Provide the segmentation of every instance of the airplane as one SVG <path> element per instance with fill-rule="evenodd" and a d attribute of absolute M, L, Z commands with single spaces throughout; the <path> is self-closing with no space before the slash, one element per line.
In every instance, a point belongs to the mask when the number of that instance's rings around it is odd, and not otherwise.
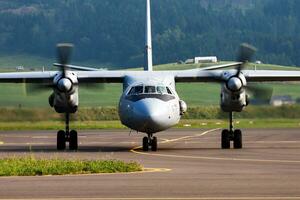
<path fill-rule="evenodd" d="M 60 69 L 56 71 L 28 72 L 20 72 L 0 73 L 0 83 L 34 83 L 46 88 L 51 88 L 53 91 L 48 100 L 50 105 L 58 113 L 65 114 L 65 130 L 59 130 L 57 133 L 57 150 L 66 150 L 66 143 L 69 143 L 69 150 L 78 150 L 78 134 L 76 130 L 70 130 L 69 124 L 70 120 L 70 115 L 77 112 L 79 104 L 79 97 L 78 90 L 80 84 L 99 83 L 118 83 L 123 84 L 123 91 L 119 101 L 119 116 L 122 124 L 130 129 L 147 134 L 142 140 L 142 151 L 157 151 L 158 147 L 157 137 L 153 136 L 157 133 L 168 129 L 178 124 L 182 115 L 187 111 L 187 105 L 179 96 L 176 91 L 176 83 L 181 82 L 213 82 L 222 84 L 221 90 L 220 105 L 221 109 L 229 114 L 229 128 L 222 131 L 221 136 L 221 149 L 227 149 L 231 147 L 231 141 L 233 141 L 233 146 L 236 150 L 242 148 L 242 131 L 233 127 L 233 113 L 242 111 L 248 105 L 247 82 L 295 81 L 300 81 L 300 71 L 253 70 L 244 70 L 245 62 L 250 61 L 256 49 L 250 45 L 244 44 L 241 45 L 237 62 L 230 63 L 188 70 L 153 71 L 151 25 L 150 0 L 146 0 L 146 27 L 145 60 L 144 71 L 133 71 L 119 70 L 115 71 L 101 70 L 94 68 L 73 65 L 69 64 L 73 45 L 63 43 L 57 45 L 57 51 L 58 63 L 53 64 Z M 236 67 L 233 69 L 224 69 L 229 67 Z"/>

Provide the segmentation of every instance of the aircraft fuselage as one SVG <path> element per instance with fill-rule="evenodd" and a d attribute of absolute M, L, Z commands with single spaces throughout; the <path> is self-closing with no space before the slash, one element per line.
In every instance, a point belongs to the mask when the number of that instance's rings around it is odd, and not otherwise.
<path fill-rule="evenodd" d="M 176 92 L 174 77 L 168 77 L 162 76 L 153 78 L 153 76 L 148 75 L 141 77 L 126 77 L 124 83 L 124 88 L 123 93 L 120 99 L 119 108 L 119 116 L 122 123 L 129 128 L 141 132 L 151 134 L 165 130 L 177 124 L 181 118 L 180 111 L 180 100 Z"/>

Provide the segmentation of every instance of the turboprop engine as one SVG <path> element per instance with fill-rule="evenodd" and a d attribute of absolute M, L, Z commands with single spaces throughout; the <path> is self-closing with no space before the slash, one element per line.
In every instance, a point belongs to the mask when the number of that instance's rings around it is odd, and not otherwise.
<path fill-rule="evenodd" d="M 233 112 L 241 112 L 244 107 L 248 105 L 248 97 L 246 93 L 246 89 L 247 83 L 246 79 L 242 71 L 245 67 L 246 62 L 250 61 L 256 50 L 253 46 L 246 44 L 241 44 L 237 60 L 240 64 L 236 66 L 236 70 L 224 72 L 220 78 L 221 82 L 222 82 L 220 106 L 223 111 L 232 113 Z"/>
<path fill-rule="evenodd" d="M 223 80 L 225 80 L 226 81 L 222 84 L 221 93 L 221 98 L 220 105 L 222 110 L 226 112 L 241 112 L 245 106 L 246 107 L 248 104 L 248 96 L 246 93 L 245 87 L 247 84 L 246 79 L 242 73 L 241 73 L 237 76 L 233 76 L 235 75 L 228 73 L 230 72 L 225 72 L 223 75 Z"/>
<path fill-rule="evenodd" d="M 50 106 L 55 108 L 54 109 L 59 113 L 75 113 L 77 110 L 79 102 L 78 93 L 78 81 L 77 77 L 75 73 L 70 71 L 67 71 L 63 76 L 63 73 L 58 73 L 54 78 L 53 83 L 54 87 L 53 88 L 53 92 L 50 96 L 49 98 L 49 102 Z"/>

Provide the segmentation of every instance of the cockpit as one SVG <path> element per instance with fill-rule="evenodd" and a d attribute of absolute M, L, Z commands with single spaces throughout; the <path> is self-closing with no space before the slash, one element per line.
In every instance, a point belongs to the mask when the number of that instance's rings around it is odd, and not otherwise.
<path fill-rule="evenodd" d="M 142 99 L 150 98 L 154 98 L 159 99 L 163 101 L 168 101 L 174 99 L 175 99 L 175 97 L 170 88 L 166 86 L 162 86 L 146 85 L 138 85 L 131 87 L 129 91 L 126 96 L 126 99 L 132 101 L 138 101 Z"/>
<path fill-rule="evenodd" d="M 133 86 L 129 91 L 127 94 L 128 95 L 132 95 L 149 94 L 164 94 L 173 95 L 169 87 L 163 86 L 151 86 L 145 85 L 147 86 L 141 85 L 137 85 L 139 86 Z"/>

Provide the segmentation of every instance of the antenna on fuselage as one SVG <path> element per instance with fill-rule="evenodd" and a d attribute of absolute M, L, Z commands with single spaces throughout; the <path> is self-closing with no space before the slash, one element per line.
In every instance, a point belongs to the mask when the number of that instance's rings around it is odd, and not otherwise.
<path fill-rule="evenodd" d="M 152 42 L 151 25 L 151 7 L 150 0 L 147 0 L 146 11 L 147 9 L 146 20 L 146 35 L 145 40 L 146 38 L 145 45 L 145 52 L 144 56 L 145 60 L 144 69 L 146 71 L 152 71 L 153 69 L 152 52 Z"/>

